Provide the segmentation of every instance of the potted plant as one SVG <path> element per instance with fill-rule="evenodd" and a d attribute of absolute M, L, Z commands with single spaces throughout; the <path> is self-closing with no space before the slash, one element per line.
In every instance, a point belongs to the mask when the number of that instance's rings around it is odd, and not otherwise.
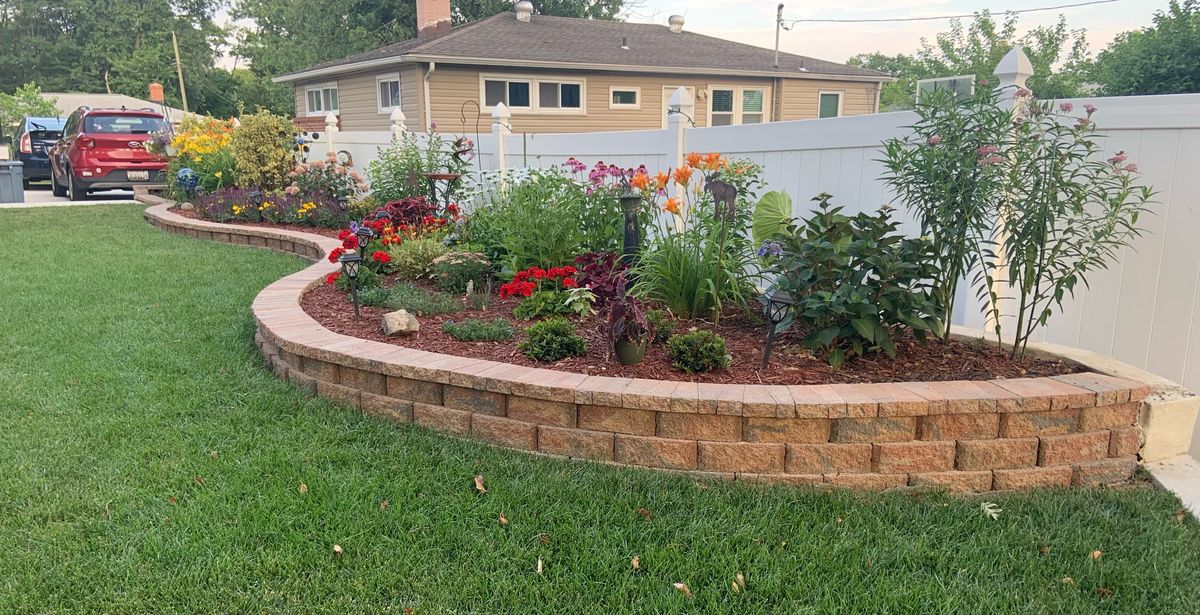
<path fill-rule="evenodd" d="M 624 365 L 638 364 L 644 357 L 645 348 L 653 336 L 653 328 L 647 320 L 643 303 L 628 292 L 628 266 L 617 254 L 609 252 L 599 252 L 582 255 L 575 260 L 580 285 L 591 290 L 595 297 L 595 307 L 603 318 L 606 336 L 619 362 Z"/>

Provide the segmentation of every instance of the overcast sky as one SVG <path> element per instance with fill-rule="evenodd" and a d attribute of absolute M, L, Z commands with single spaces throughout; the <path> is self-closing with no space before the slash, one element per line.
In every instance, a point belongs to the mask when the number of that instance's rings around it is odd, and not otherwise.
<path fill-rule="evenodd" d="M 899 23 L 799 23 L 781 35 L 781 50 L 841 63 L 857 53 L 879 51 L 889 54 L 916 52 L 923 36 L 931 40 L 938 32 L 948 30 L 949 20 Z M 630 21 L 665 22 L 668 15 L 677 13 L 685 16 L 686 30 L 765 47 L 774 47 L 776 0 L 638 0 L 638 6 L 630 16 Z M 816 2 L 812 0 L 784 0 L 784 18 L 870 19 L 968 14 L 987 8 L 997 14 L 1006 11 L 1077 3 L 1082 0 L 838 0 L 832 2 Z M 1167 8 L 1168 0 L 1120 0 L 1108 4 L 1023 14 L 1019 18 L 1019 31 L 1039 25 L 1053 25 L 1061 13 L 1071 29 L 1086 28 L 1089 46 L 1095 51 L 1103 49 L 1116 33 L 1151 25 L 1154 12 Z"/>

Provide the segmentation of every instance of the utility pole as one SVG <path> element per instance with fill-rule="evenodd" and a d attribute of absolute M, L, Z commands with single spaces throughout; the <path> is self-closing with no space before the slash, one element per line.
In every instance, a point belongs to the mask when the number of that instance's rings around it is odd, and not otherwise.
<path fill-rule="evenodd" d="M 189 112 L 188 100 L 184 83 L 183 73 L 180 58 L 178 43 L 175 31 L 172 31 L 172 36 L 177 72 L 183 107 L 185 113 Z"/>
<path fill-rule="evenodd" d="M 781 2 L 777 7 L 776 29 L 774 61 L 774 66 L 777 70 L 779 67 L 780 30 L 781 31 L 783 20 L 783 12 L 784 6 Z"/>

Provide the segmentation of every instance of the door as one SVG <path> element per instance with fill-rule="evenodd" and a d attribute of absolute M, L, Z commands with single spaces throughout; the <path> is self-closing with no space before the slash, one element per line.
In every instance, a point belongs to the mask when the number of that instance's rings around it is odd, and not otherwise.
<path fill-rule="evenodd" d="M 664 130 L 668 127 L 668 115 L 667 115 L 670 99 L 673 94 L 681 85 L 662 86 L 661 117 L 662 121 L 661 125 Z M 694 104 L 695 100 L 695 86 L 683 86 L 689 93 L 692 97 Z M 694 125 L 696 120 L 694 110 L 690 119 Z"/>

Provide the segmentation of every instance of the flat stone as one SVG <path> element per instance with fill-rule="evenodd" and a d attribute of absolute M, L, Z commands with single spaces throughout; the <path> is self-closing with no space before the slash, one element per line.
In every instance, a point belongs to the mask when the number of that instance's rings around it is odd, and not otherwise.
<path fill-rule="evenodd" d="M 420 331 L 420 324 L 416 317 L 405 310 L 402 309 L 397 311 L 385 314 L 382 318 L 382 328 L 385 335 L 390 336 L 413 333 Z"/>

